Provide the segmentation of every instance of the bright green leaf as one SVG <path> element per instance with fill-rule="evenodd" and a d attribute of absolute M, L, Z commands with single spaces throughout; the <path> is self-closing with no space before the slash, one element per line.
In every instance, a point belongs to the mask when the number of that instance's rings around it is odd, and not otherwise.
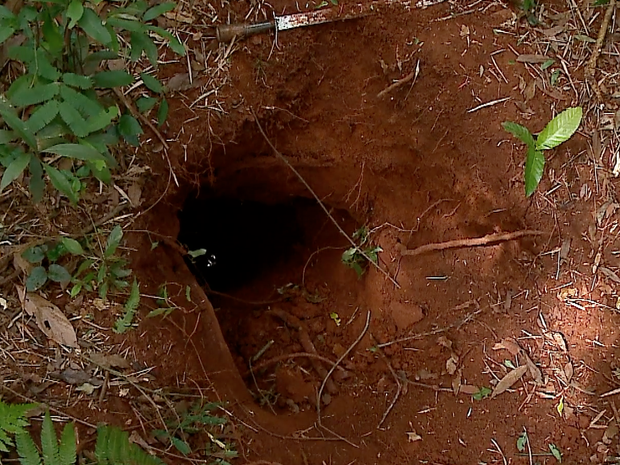
<path fill-rule="evenodd" d="M 119 114 L 119 108 L 115 105 L 103 110 L 100 113 L 94 116 L 87 119 L 88 130 L 92 133 L 107 128 Z"/>
<path fill-rule="evenodd" d="M 66 237 L 65 236 L 62 240 L 62 244 L 64 245 L 68 252 L 72 254 L 73 255 L 83 255 L 84 251 L 82 247 L 78 241 L 74 239 Z"/>
<path fill-rule="evenodd" d="M 121 116 L 119 120 L 118 128 L 120 135 L 124 137 L 127 142 L 135 146 L 139 146 L 139 141 L 138 136 L 144 133 L 138 121 L 132 116 L 126 114 Z"/>
<path fill-rule="evenodd" d="M 78 137 L 86 137 L 89 133 L 89 128 L 83 116 L 75 109 L 73 105 L 66 101 L 63 101 L 59 106 L 59 112 L 62 119 L 69 127 L 74 134 Z"/>
<path fill-rule="evenodd" d="M 168 113 L 169 108 L 167 100 L 163 98 L 159 105 L 157 117 L 158 119 L 158 126 L 161 127 L 167 119 Z"/>
<path fill-rule="evenodd" d="M 73 190 L 70 183 L 67 179 L 60 171 L 53 167 L 48 164 L 43 165 L 45 171 L 49 176 L 53 186 L 60 192 L 69 198 L 72 204 L 77 204 L 78 200 L 77 194 Z"/>
<path fill-rule="evenodd" d="M 581 107 L 574 107 L 565 110 L 552 119 L 538 136 L 535 147 L 539 150 L 551 149 L 568 140 L 577 130 L 581 122 L 583 112 Z"/>
<path fill-rule="evenodd" d="M 63 37 L 59 30 L 58 26 L 50 15 L 49 9 L 44 9 L 42 14 L 43 18 L 41 29 L 44 38 L 47 43 L 48 49 L 52 55 L 56 55 L 60 53 L 64 46 L 64 42 Z"/>
<path fill-rule="evenodd" d="M 55 97 L 59 92 L 59 86 L 55 83 L 49 83 L 51 84 L 34 85 L 36 86 L 28 89 L 22 89 L 11 97 L 11 102 L 17 107 L 21 107 L 38 104 L 49 100 Z"/>
<path fill-rule="evenodd" d="M 29 163 L 32 155 L 29 153 L 23 153 L 17 157 L 5 170 L 0 183 L 0 193 L 12 182 L 20 176 Z"/>
<path fill-rule="evenodd" d="M 170 439 L 172 443 L 179 452 L 186 456 L 188 456 L 192 452 L 191 448 L 188 443 L 174 436 L 171 436 Z"/>
<path fill-rule="evenodd" d="M 0 27 L 0 44 L 1 44 L 11 37 L 14 33 L 15 32 L 15 28 L 11 26 L 2 26 L 4 27 Z"/>
<path fill-rule="evenodd" d="M 71 158 L 88 161 L 105 160 L 102 154 L 90 145 L 78 144 L 57 144 L 42 151 L 46 153 L 51 153 Z"/>
<path fill-rule="evenodd" d="M 75 25 L 82 17 L 84 12 L 84 8 L 80 0 L 73 0 L 69 3 L 66 14 L 70 21 L 68 27 L 71 30 Z"/>
<path fill-rule="evenodd" d="M 134 80 L 133 76 L 127 72 L 122 70 L 116 70 L 112 71 L 104 71 L 97 73 L 92 76 L 95 86 L 95 87 L 106 88 L 110 88 L 126 86 L 132 84 Z"/>
<path fill-rule="evenodd" d="M 160 81 L 154 77 L 146 73 L 141 73 L 140 75 L 146 87 L 152 91 L 156 93 L 162 93 L 164 89 Z"/>
<path fill-rule="evenodd" d="M 84 76 L 79 74 L 71 73 L 64 73 L 62 77 L 64 83 L 70 86 L 79 88 L 80 89 L 90 89 L 93 85 L 92 79 L 88 76 Z"/>
<path fill-rule="evenodd" d="M 562 456 L 561 452 L 558 447 L 554 444 L 549 444 L 549 448 L 552 454 L 557 460 L 560 464 L 562 461 Z"/>
<path fill-rule="evenodd" d="M 123 19 L 115 16 L 108 18 L 106 24 L 113 27 L 131 32 L 142 32 L 146 30 L 146 28 L 140 21 L 134 20 Z"/>
<path fill-rule="evenodd" d="M 66 465 L 75 465 L 77 458 L 77 447 L 75 429 L 74 424 L 71 422 L 66 424 L 62 431 L 61 438 L 59 443 L 58 452 L 59 464 Z"/>
<path fill-rule="evenodd" d="M 39 266 L 32 269 L 31 272 L 26 281 L 26 289 L 29 293 L 37 290 L 41 288 L 47 281 L 47 273 L 44 267 Z"/>
<path fill-rule="evenodd" d="M 0 145 L 4 145 L 9 143 L 16 139 L 17 135 L 12 131 L 8 130 L 0 129 Z M 155 100 L 156 103 L 156 99 L 152 99 Z"/>
<path fill-rule="evenodd" d="M 64 101 L 68 103 L 80 113 L 84 119 L 98 115 L 105 108 L 98 101 L 95 96 L 91 98 L 87 94 L 87 92 L 79 92 L 66 85 L 62 84 L 60 87 L 60 95 Z"/>
<path fill-rule="evenodd" d="M 516 442 L 516 446 L 519 452 L 523 452 L 524 451 L 528 441 L 528 437 L 526 431 L 524 431 L 519 437 Z"/>
<path fill-rule="evenodd" d="M 33 133 L 37 133 L 53 121 L 54 118 L 58 115 L 59 109 L 58 100 L 50 100 L 50 101 L 36 109 L 25 123 L 27 130 Z"/>
<path fill-rule="evenodd" d="M 106 258 L 107 258 L 113 255 L 118 247 L 123 236 L 123 232 L 121 227 L 117 224 L 110 233 L 107 240 L 104 254 Z"/>
<path fill-rule="evenodd" d="M 533 136 L 529 130 L 525 127 L 519 124 L 509 121 L 501 124 L 504 130 L 508 132 L 526 144 L 530 147 L 534 147 L 535 143 Z"/>
<path fill-rule="evenodd" d="M 532 147 L 529 147 L 527 153 L 524 175 L 526 196 L 531 196 L 536 189 L 542 178 L 545 162 L 545 158 L 542 151 L 536 150 Z"/>
<path fill-rule="evenodd" d="M 38 264 L 42 262 L 46 255 L 47 247 L 46 245 L 42 245 L 38 246 L 33 246 L 25 250 L 20 256 L 29 262 L 29 263 L 34 264 Z"/>
<path fill-rule="evenodd" d="M 59 283 L 63 283 L 65 284 L 70 282 L 71 276 L 67 270 L 62 266 L 54 263 L 49 265 L 48 272 L 48 279 L 55 282 Z"/>
<path fill-rule="evenodd" d="M 41 163 L 37 157 L 33 156 L 30 161 L 29 172 L 30 170 L 30 175 L 29 188 L 34 202 L 38 203 L 42 200 L 45 187 L 45 183 L 43 179 L 43 169 Z"/>
<path fill-rule="evenodd" d="M 157 104 L 157 100 L 156 98 L 148 97 L 140 97 L 136 102 L 136 106 L 138 110 L 140 113 L 144 113 L 151 109 Z"/>
<path fill-rule="evenodd" d="M 87 35 L 96 41 L 104 45 L 110 45 L 112 38 L 108 30 L 103 24 L 101 19 L 97 14 L 97 13 L 90 8 L 85 8 L 81 17 L 77 22 Z"/>
<path fill-rule="evenodd" d="M 5 123 L 19 135 L 31 148 L 36 150 L 37 144 L 34 134 L 28 131 L 23 121 L 18 117 L 13 108 L 11 108 L 5 100 L 0 95 L 0 115 L 3 119 Z"/>
<path fill-rule="evenodd" d="M 152 7 L 146 11 L 142 19 L 146 22 L 150 21 L 154 19 L 167 12 L 172 11 L 176 7 L 176 3 L 172 2 L 166 2 Z"/>

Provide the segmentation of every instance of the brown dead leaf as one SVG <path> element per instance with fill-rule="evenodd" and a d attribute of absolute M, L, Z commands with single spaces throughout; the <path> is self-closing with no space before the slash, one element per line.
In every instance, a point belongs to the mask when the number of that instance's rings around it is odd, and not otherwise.
<path fill-rule="evenodd" d="M 450 358 L 446 361 L 446 369 L 448 373 L 448 374 L 452 375 L 456 372 L 459 360 L 457 355 L 453 353 L 452 353 Z"/>
<path fill-rule="evenodd" d="M 542 373 L 540 369 L 536 366 L 527 353 L 523 350 L 522 355 L 526 361 L 526 365 L 528 368 L 530 375 L 533 379 L 537 385 L 543 385 L 544 381 Z"/>
<path fill-rule="evenodd" d="M 454 394 L 457 395 L 460 391 L 460 390 L 462 383 L 462 369 L 459 369 L 456 374 L 452 380 L 452 383 L 451 383 Z"/>
<path fill-rule="evenodd" d="M 564 352 L 568 352 L 568 350 L 563 334 L 559 332 L 553 332 L 551 336 L 555 344 Z"/>
<path fill-rule="evenodd" d="M 599 270 L 607 277 L 613 281 L 617 283 L 620 283 L 620 278 L 617 273 L 606 267 L 599 267 Z"/>
<path fill-rule="evenodd" d="M 452 341 L 450 341 L 447 337 L 443 336 L 439 336 L 437 339 L 437 343 L 441 346 L 446 348 L 449 350 L 453 349 L 452 348 Z"/>
<path fill-rule="evenodd" d="M 532 80 L 527 85 L 523 93 L 526 103 L 534 99 L 536 92 L 536 81 Z"/>
<path fill-rule="evenodd" d="M 55 305 L 44 298 L 34 293 L 26 293 L 23 288 L 18 287 L 18 289 L 23 308 L 27 314 L 34 317 L 38 327 L 47 337 L 60 344 L 74 348 L 78 347 L 76 334 L 74 328 L 61 310 Z"/>
<path fill-rule="evenodd" d="M 493 398 L 504 392 L 516 383 L 518 380 L 522 378 L 525 373 L 528 369 L 527 365 L 522 365 L 513 370 L 508 373 L 500 380 L 491 394 L 491 398 Z"/>
<path fill-rule="evenodd" d="M 414 431 L 410 431 L 412 432 L 406 432 L 408 442 L 414 442 L 418 441 L 422 439 L 423 438 Z"/>
<path fill-rule="evenodd" d="M 181 91 L 188 90 L 192 86 L 190 82 L 189 75 L 188 73 L 180 73 L 175 75 L 169 80 L 167 84 L 167 88 L 172 91 Z"/>
<path fill-rule="evenodd" d="M 563 32 L 564 30 L 564 26 L 560 25 L 547 29 L 543 29 L 541 32 L 546 36 L 549 37 L 553 37 Z"/>
<path fill-rule="evenodd" d="M 493 350 L 499 350 L 503 349 L 507 350 L 514 356 L 518 355 L 521 351 L 521 348 L 517 342 L 517 341 L 512 338 L 505 338 L 498 343 L 493 346 Z"/>
<path fill-rule="evenodd" d="M 130 202 L 133 207 L 139 207 L 141 203 L 142 199 L 142 187 L 137 183 L 132 183 L 127 190 L 127 194 L 129 198 Z"/>
<path fill-rule="evenodd" d="M 470 385 L 461 385 L 458 393 L 462 393 L 468 395 L 473 395 L 479 392 L 480 388 L 476 386 Z"/>
<path fill-rule="evenodd" d="M 166 18 L 171 20 L 188 24 L 191 24 L 195 22 L 195 18 L 193 15 L 189 14 L 179 11 L 170 11 L 163 14 Z"/>
<path fill-rule="evenodd" d="M 572 379 L 574 373 L 574 369 L 572 364 L 570 360 L 565 364 L 564 369 L 564 373 L 566 378 L 567 384 L 568 382 L 569 384 Z"/>
<path fill-rule="evenodd" d="M 521 63 L 540 64 L 544 63 L 550 59 L 549 57 L 543 55 L 533 54 L 522 54 L 518 56 L 516 60 Z"/>
<path fill-rule="evenodd" d="M 126 359 L 121 356 L 117 354 L 108 354 L 94 353 L 90 355 L 91 361 L 97 365 L 107 368 L 118 368 L 125 369 L 130 367 L 129 363 Z"/>
<path fill-rule="evenodd" d="M 571 239 L 569 238 L 564 240 L 561 246 L 560 253 L 560 259 L 565 260 L 568 258 L 568 255 L 570 251 L 571 243 Z"/>
<path fill-rule="evenodd" d="M 560 289 L 557 295 L 558 300 L 563 301 L 564 301 L 570 298 L 574 298 L 578 297 L 579 293 L 577 288 L 570 288 L 567 287 Z"/>

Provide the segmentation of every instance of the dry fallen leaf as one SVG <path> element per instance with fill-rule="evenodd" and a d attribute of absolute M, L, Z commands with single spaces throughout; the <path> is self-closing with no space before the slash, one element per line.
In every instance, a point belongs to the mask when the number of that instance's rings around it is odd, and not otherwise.
<path fill-rule="evenodd" d="M 452 375 L 456 372 L 459 360 L 457 355 L 453 353 L 452 353 L 450 358 L 446 361 L 446 369 L 448 373 L 448 374 Z"/>
<path fill-rule="evenodd" d="M 24 288 L 18 288 L 19 293 L 23 308 L 27 314 L 34 317 L 38 327 L 47 337 L 60 344 L 74 348 L 78 347 L 76 334 L 73 327 L 65 315 L 57 306 L 40 296 L 34 293 L 24 293 Z"/>
<path fill-rule="evenodd" d="M 418 441 L 422 439 L 422 437 L 413 431 L 409 432 L 406 432 L 407 436 L 408 442 L 414 442 Z"/>
<path fill-rule="evenodd" d="M 574 369 L 572 364 L 569 360 L 564 367 L 564 375 L 565 373 L 567 383 L 570 383 L 574 373 Z"/>
<path fill-rule="evenodd" d="M 493 398 L 500 394 L 504 392 L 517 382 L 525 373 L 528 369 L 527 365 L 522 365 L 511 371 L 502 378 L 495 387 L 490 397 Z"/>
<path fill-rule="evenodd" d="M 526 361 L 526 365 L 529 371 L 531 376 L 537 385 L 543 385 L 544 381 L 542 373 L 540 369 L 536 366 L 527 353 L 523 350 L 522 355 Z"/>
<path fill-rule="evenodd" d="M 165 17 L 171 20 L 188 24 L 191 24 L 195 22 L 195 18 L 193 15 L 184 13 L 179 11 L 170 11 L 165 13 L 164 14 Z"/>
<path fill-rule="evenodd" d="M 470 385 L 461 385 L 459 390 L 459 394 L 460 393 L 468 395 L 473 395 L 479 392 L 480 388 L 476 386 Z"/>
<path fill-rule="evenodd" d="M 517 342 L 512 338 L 505 338 L 498 343 L 493 346 L 493 350 L 498 350 L 503 349 L 507 350 L 514 356 L 518 355 L 521 351 L 521 348 Z"/>
<path fill-rule="evenodd" d="M 517 61 L 523 63 L 532 63 L 530 64 L 544 63 L 549 60 L 549 57 L 543 55 L 529 54 L 522 54 L 517 57 Z"/>
<path fill-rule="evenodd" d="M 90 355 L 91 361 L 97 365 L 107 368 L 120 368 L 122 369 L 131 367 L 129 363 L 126 359 L 121 356 L 117 354 L 108 354 L 94 353 Z"/>

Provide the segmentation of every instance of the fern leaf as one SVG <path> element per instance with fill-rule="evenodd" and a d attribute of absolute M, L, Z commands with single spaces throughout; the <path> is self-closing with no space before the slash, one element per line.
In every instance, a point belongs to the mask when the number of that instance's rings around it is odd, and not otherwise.
<path fill-rule="evenodd" d="M 73 423 L 68 423 L 63 430 L 59 447 L 59 457 L 60 465 L 74 465 L 77 459 L 77 450 L 76 441 L 75 428 Z"/>
<path fill-rule="evenodd" d="M 32 438 L 26 431 L 17 435 L 16 436 L 16 441 L 17 451 L 19 455 L 20 459 L 20 463 L 23 465 L 41 465 L 41 459 L 39 453 L 35 444 Z"/>
<path fill-rule="evenodd" d="M 115 465 L 120 464 L 143 465 L 164 465 L 164 462 L 158 458 L 150 455 L 137 445 L 129 441 L 129 437 L 127 433 L 115 427 L 101 426 L 98 430 L 98 434 L 95 452 L 95 456 L 99 465 Z"/>
<path fill-rule="evenodd" d="M 8 434 L 28 434 L 24 428 L 29 424 L 25 417 L 27 412 L 36 407 L 36 404 L 7 404 L 1 401 L 0 402 L 0 451 L 7 452 L 13 443 Z"/>
<path fill-rule="evenodd" d="M 104 110 L 103 106 L 96 101 L 91 99 L 82 93 L 76 91 L 65 85 L 60 85 L 60 95 L 64 101 L 69 103 L 85 118 L 94 117 Z"/>
<path fill-rule="evenodd" d="M 49 124 L 57 115 L 59 110 L 59 106 L 57 100 L 52 100 L 36 109 L 25 124 L 27 130 L 35 134 Z"/>
<path fill-rule="evenodd" d="M 59 449 L 56 435 L 49 411 L 47 411 L 44 417 L 41 434 L 41 442 L 43 459 L 45 465 L 61 465 L 59 455 Z"/>
<path fill-rule="evenodd" d="M 91 133 L 107 128 L 118 115 L 119 111 L 118 106 L 115 105 L 103 110 L 95 116 L 91 117 L 87 119 L 87 123 L 89 130 Z"/>
<path fill-rule="evenodd" d="M 66 101 L 63 101 L 59 106 L 59 111 L 60 115 L 63 120 L 69 127 L 74 134 L 79 137 L 86 137 L 89 133 L 89 129 L 87 124 L 85 120 L 75 107 Z"/>
<path fill-rule="evenodd" d="M 117 319 L 113 330 L 118 334 L 125 333 L 131 326 L 134 316 L 139 304 L 140 300 L 139 287 L 138 283 L 135 278 L 132 287 L 129 298 L 125 305 L 125 312 L 122 318 Z"/>

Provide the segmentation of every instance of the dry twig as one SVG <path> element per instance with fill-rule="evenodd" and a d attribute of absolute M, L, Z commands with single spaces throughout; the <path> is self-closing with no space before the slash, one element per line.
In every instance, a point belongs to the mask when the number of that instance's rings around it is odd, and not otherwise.
<path fill-rule="evenodd" d="M 598 59 L 602 50 L 603 44 L 615 6 L 617 0 L 611 0 L 608 6 L 600 29 L 598 35 L 592 54 L 585 68 L 584 74 L 587 82 L 592 86 L 599 102 L 602 102 L 602 94 L 599 85 L 595 78 L 595 72 Z"/>

